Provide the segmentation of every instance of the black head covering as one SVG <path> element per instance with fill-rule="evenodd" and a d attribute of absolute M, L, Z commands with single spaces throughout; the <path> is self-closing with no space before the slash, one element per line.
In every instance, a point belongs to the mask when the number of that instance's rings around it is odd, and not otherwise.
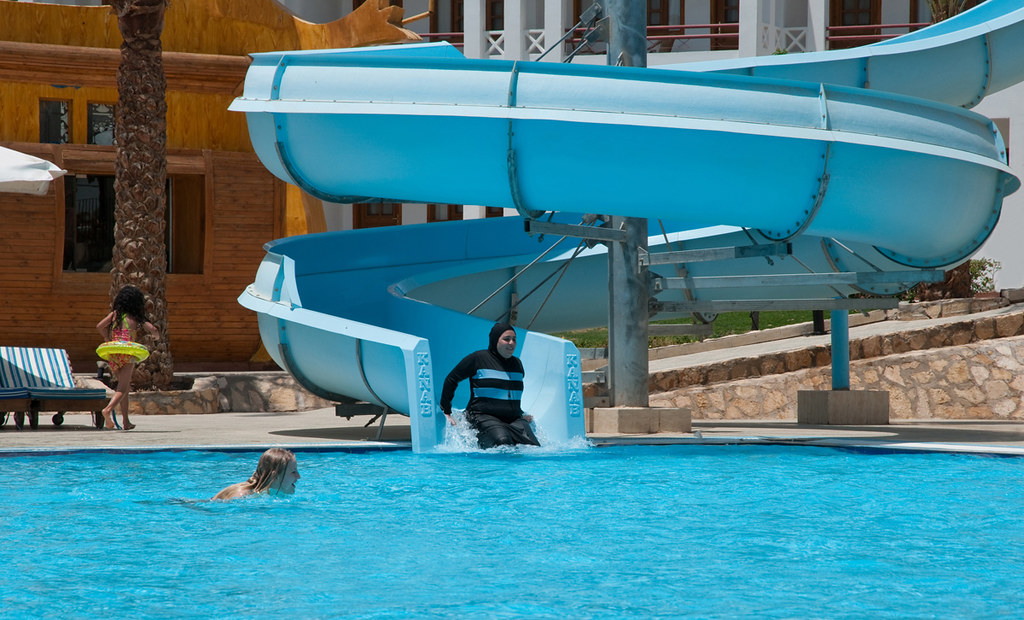
<path fill-rule="evenodd" d="M 490 330 L 488 351 L 500 357 L 498 352 L 496 346 L 500 337 L 505 331 L 514 330 L 513 326 L 506 323 L 496 323 Z"/>

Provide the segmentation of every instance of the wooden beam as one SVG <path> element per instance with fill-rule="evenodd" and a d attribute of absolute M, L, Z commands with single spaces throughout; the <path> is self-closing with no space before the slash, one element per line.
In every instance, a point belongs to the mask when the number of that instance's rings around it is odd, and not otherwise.
<path fill-rule="evenodd" d="M 52 84 L 82 87 L 116 88 L 116 73 L 120 60 L 120 49 L 70 46 L 0 41 L 0 81 Z M 176 52 L 163 52 L 163 60 L 168 90 L 210 94 L 239 95 L 250 61 L 250 57 Z"/>

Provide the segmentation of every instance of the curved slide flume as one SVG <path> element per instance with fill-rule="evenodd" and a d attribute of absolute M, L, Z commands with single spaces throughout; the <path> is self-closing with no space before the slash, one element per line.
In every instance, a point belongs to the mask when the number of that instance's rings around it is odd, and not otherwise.
<path fill-rule="evenodd" d="M 704 62 L 664 65 L 658 68 L 685 71 L 701 71 L 834 84 L 905 95 L 966 108 L 974 107 L 986 96 L 1024 81 L 1024 3 L 1020 0 L 987 0 L 974 8 L 949 19 L 914 32 L 870 45 L 834 51 L 763 56 Z"/>
<path fill-rule="evenodd" d="M 814 298 L 846 296 L 866 287 L 846 283 L 790 289 L 703 280 L 710 275 L 774 276 L 841 271 L 898 272 L 870 290 L 886 293 L 914 283 L 912 269 L 939 268 L 963 261 L 980 246 L 997 222 L 1003 196 L 1020 187 L 1005 162 L 1003 141 L 990 120 L 956 106 L 843 85 L 850 61 L 847 51 L 812 55 L 816 82 L 706 72 L 471 60 L 444 43 L 356 50 L 255 54 L 244 90 L 231 109 L 246 113 L 255 150 L 271 172 L 321 198 L 341 202 L 368 197 L 407 202 L 477 204 L 559 214 L 558 221 L 579 222 L 578 212 L 660 218 L 667 234 L 650 238 L 651 251 L 791 243 L 794 255 L 688 264 L 698 299 Z M 366 400 L 412 416 L 414 450 L 428 450 L 443 438 L 443 418 L 436 409 L 440 379 L 469 349 L 480 347 L 490 323 L 515 308 L 518 325 L 532 326 L 519 337 L 528 378 L 523 402 L 548 438 L 558 441 L 583 435 L 579 356 L 571 344 L 539 332 L 605 323 L 607 267 L 602 248 L 586 249 L 570 241 L 526 236 L 519 217 L 309 235 L 271 242 L 257 277 L 239 301 L 258 313 L 262 339 L 276 360 L 316 393 Z M 1017 27 L 1002 14 L 930 36 L 922 29 L 908 45 L 873 46 L 872 85 L 883 81 L 885 66 L 902 67 L 892 49 L 913 55 L 920 73 L 984 29 L 989 55 L 976 72 L 998 64 L 1001 76 L 1019 74 L 1024 57 L 1004 58 L 991 33 Z M 835 59 L 838 86 L 829 80 L 829 58 Z M 580 144 L 594 149 L 582 157 Z"/>

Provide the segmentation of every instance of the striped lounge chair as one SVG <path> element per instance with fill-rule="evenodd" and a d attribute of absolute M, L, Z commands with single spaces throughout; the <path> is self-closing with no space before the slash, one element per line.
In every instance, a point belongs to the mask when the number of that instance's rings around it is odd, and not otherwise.
<path fill-rule="evenodd" d="M 106 389 L 76 388 L 73 381 L 71 366 L 66 351 L 62 349 L 0 346 L 0 412 L 13 412 L 17 429 L 23 428 L 25 414 L 29 416 L 29 424 L 32 429 L 38 428 L 38 416 L 41 411 L 55 411 L 52 421 L 55 426 L 60 426 L 64 420 L 64 414 L 69 411 L 92 411 L 94 426 L 101 428 L 104 422 L 101 410 L 108 402 Z M 8 415 L 3 413 L 0 424 L 5 423 Z"/>

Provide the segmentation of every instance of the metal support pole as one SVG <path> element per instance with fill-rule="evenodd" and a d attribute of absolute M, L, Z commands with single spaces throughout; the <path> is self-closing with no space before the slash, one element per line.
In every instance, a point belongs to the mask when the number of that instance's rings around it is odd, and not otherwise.
<path fill-rule="evenodd" d="M 647 220 L 639 218 L 629 218 L 614 216 L 611 221 L 613 226 L 626 225 L 627 242 L 610 244 L 608 253 L 609 269 L 609 359 L 608 386 L 611 406 L 647 407 L 649 400 L 648 376 L 649 372 L 648 329 L 648 270 L 639 266 L 638 247 L 646 247 L 647 231 Z"/>
<path fill-rule="evenodd" d="M 647 67 L 646 51 L 647 47 L 646 30 L 646 4 L 630 0 L 603 0 L 606 5 L 606 14 L 609 21 L 609 34 L 607 64 L 636 67 Z"/>
<path fill-rule="evenodd" d="M 845 310 L 835 310 L 830 312 L 831 324 L 831 348 L 832 390 L 850 390 L 850 359 L 849 336 L 849 312 Z"/>
<path fill-rule="evenodd" d="M 625 229 L 626 241 L 609 243 L 609 362 L 608 387 L 612 406 L 647 407 L 649 403 L 648 380 L 648 306 L 649 296 L 648 269 L 640 264 L 640 249 L 647 250 L 647 219 L 614 216 L 611 221 L 612 229 Z M 610 27 L 607 64 L 646 68 L 646 4 L 630 0 L 605 0 Z M 605 156 L 617 157 L 619 152 L 611 152 Z"/>
<path fill-rule="evenodd" d="M 824 321 L 824 310 L 814 310 L 812 313 L 813 328 L 812 335 L 823 335 L 826 333 Z"/>

